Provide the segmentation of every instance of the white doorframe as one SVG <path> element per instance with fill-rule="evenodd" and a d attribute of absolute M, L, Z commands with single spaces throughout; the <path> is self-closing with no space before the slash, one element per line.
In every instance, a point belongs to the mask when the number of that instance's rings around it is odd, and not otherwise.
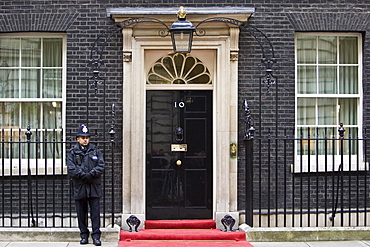
<path fill-rule="evenodd" d="M 237 210 L 237 159 L 230 158 L 230 143 L 237 143 L 238 134 L 238 119 L 237 115 L 238 105 L 238 50 L 239 28 L 235 27 L 227 27 L 227 33 L 225 29 L 225 24 L 220 29 L 222 34 L 218 35 L 199 37 L 195 37 L 193 43 L 194 52 L 202 50 L 215 50 L 217 55 L 213 91 L 213 146 L 214 150 L 213 189 L 213 217 L 216 221 L 218 228 L 223 228 L 219 220 L 229 213 L 239 222 L 239 214 Z M 123 82 L 123 162 L 122 166 L 123 172 L 123 206 L 122 225 L 123 229 L 128 228 L 125 220 L 131 215 L 136 215 L 143 223 L 145 220 L 145 192 L 145 151 L 146 119 L 145 115 L 146 107 L 146 78 L 144 54 L 146 49 L 154 49 L 167 50 L 171 49 L 171 42 L 169 37 L 163 38 L 153 35 L 147 35 L 148 26 L 140 33 L 139 25 L 133 29 L 129 28 L 123 28 L 123 51 L 124 55 L 123 68 L 124 77 Z"/>

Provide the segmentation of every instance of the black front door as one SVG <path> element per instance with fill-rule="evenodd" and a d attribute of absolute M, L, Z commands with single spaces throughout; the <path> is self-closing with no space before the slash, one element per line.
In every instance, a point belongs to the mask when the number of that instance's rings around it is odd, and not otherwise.
<path fill-rule="evenodd" d="M 212 91 L 161 91 L 153 90 L 147 91 L 146 138 L 146 215 L 147 219 L 199 219 L 212 218 L 212 100 Z"/>

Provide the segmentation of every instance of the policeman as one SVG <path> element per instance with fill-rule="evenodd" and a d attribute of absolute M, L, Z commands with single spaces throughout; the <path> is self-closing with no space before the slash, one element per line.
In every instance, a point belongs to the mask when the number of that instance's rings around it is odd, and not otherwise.
<path fill-rule="evenodd" d="M 78 219 L 78 224 L 80 231 L 80 235 L 81 239 L 80 244 L 88 244 L 88 240 L 90 233 L 88 229 L 88 209 L 90 206 L 90 213 L 92 225 L 92 236 L 94 246 L 101 246 L 100 236 L 101 238 L 100 223 L 100 198 L 102 194 L 101 181 L 100 177 L 103 174 L 105 165 L 102 153 L 97 147 L 89 143 L 90 139 L 90 132 L 86 125 L 81 125 L 78 130 L 76 136 L 77 143 L 68 153 L 67 161 L 68 173 L 72 179 L 73 190 L 72 191 L 75 202 Z"/>

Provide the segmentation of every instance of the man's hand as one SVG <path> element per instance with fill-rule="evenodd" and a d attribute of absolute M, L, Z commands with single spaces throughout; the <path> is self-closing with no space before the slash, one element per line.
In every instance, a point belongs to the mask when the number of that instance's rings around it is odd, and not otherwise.
<path fill-rule="evenodd" d="M 88 173 L 84 173 L 81 177 L 81 178 L 84 182 L 89 183 L 92 179 L 93 178 L 92 174 Z"/>

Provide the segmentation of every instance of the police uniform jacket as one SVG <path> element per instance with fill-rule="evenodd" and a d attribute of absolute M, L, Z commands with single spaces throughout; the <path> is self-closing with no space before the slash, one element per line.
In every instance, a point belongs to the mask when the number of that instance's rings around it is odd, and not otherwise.
<path fill-rule="evenodd" d="M 95 146 L 89 143 L 88 146 L 84 147 L 77 143 L 70 151 L 68 154 L 67 161 L 68 173 L 72 180 L 73 191 L 71 192 L 75 200 L 87 198 L 100 197 L 102 196 L 101 180 L 101 176 L 104 171 L 104 161 L 103 156 L 100 150 Z"/>

